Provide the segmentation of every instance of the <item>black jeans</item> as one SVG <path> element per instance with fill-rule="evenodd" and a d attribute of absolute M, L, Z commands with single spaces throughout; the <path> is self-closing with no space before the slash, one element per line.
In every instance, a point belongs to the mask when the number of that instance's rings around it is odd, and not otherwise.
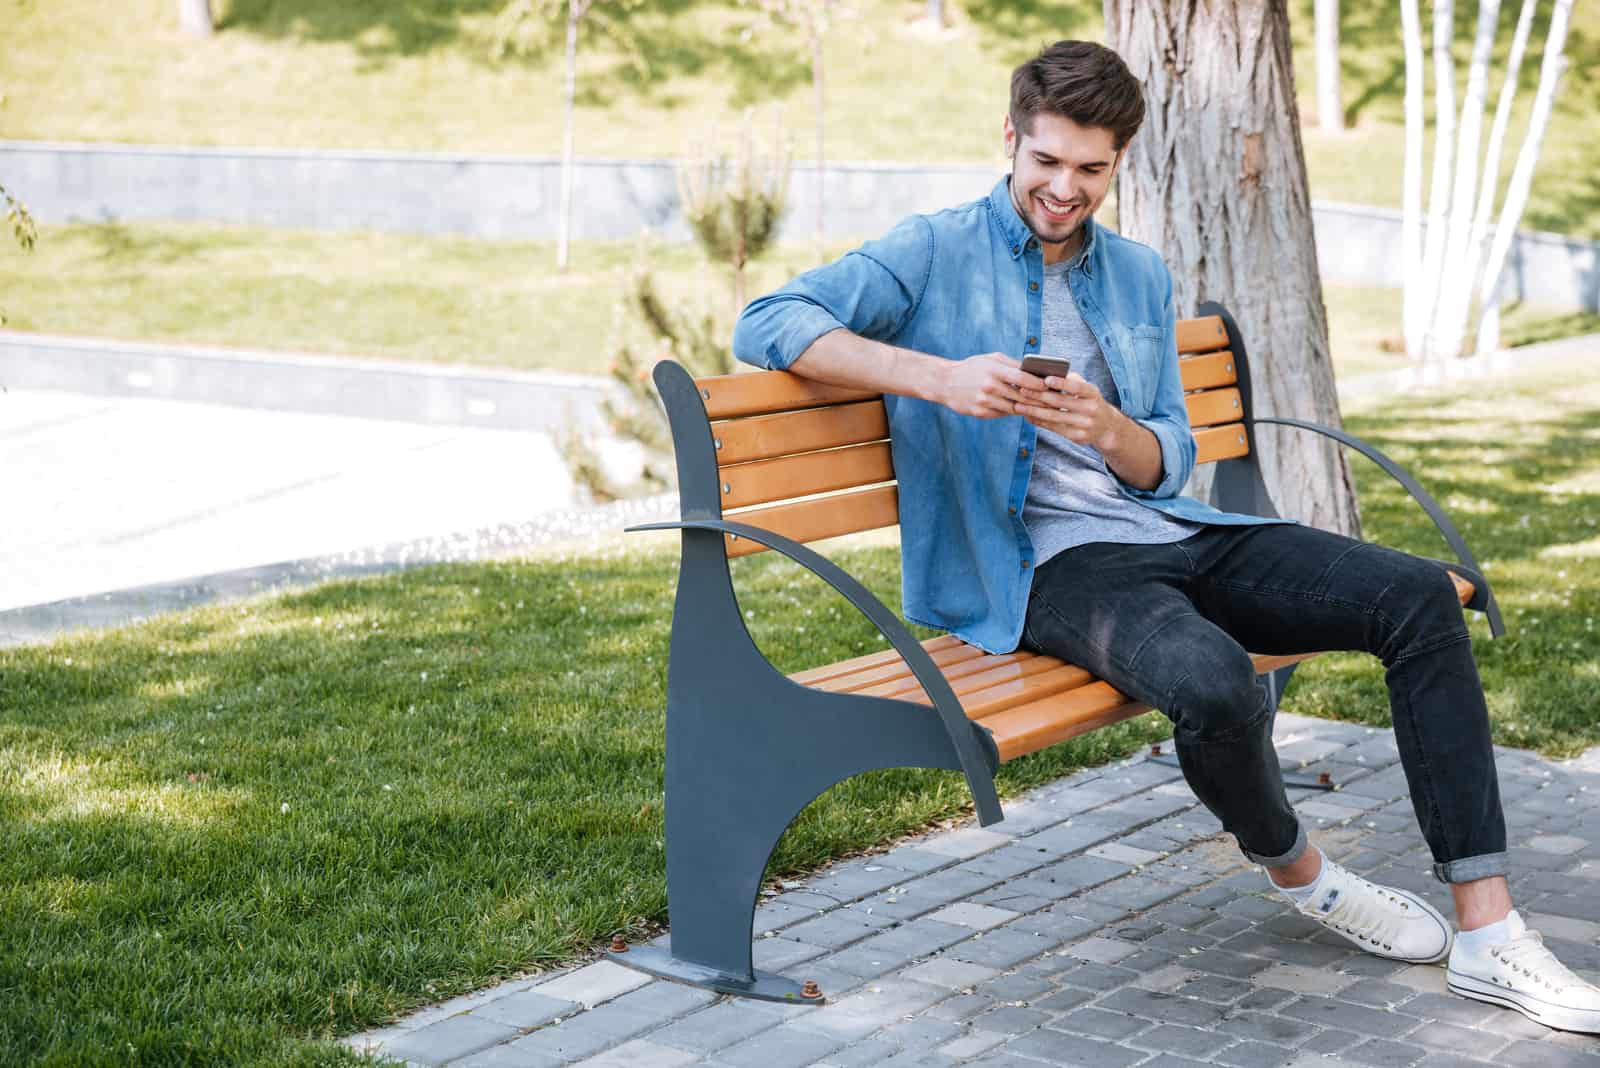
<path fill-rule="evenodd" d="M 1506 836 L 1485 703 L 1459 601 L 1441 566 L 1406 554 L 1299 525 L 1209 526 L 1183 541 L 1162 545 L 1087 544 L 1058 554 L 1039 568 L 1030 591 L 1023 646 L 1081 665 L 1131 697 L 1161 710 L 1174 722 L 1176 747 L 1185 778 L 1199 799 L 1236 838 L 1248 859 L 1270 867 L 1293 863 L 1307 848 L 1306 836 L 1286 797 L 1272 749 L 1270 708 L 1247 652 L 1278 654 L 1355 649 L 1376 654 L 1384 664 L 1396 737 L 1417 818 L 1442 882 L 1463 882 L 1506 873 Z"/>

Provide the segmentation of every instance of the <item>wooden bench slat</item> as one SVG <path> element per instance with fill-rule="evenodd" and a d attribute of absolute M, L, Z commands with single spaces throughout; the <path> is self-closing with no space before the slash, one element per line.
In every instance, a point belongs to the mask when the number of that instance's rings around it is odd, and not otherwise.
<path fill-rule="evenodd" d="M 759 527 L 801 542 L 806 542 L 898 524 L 897 487 L 888 485 L 787 504 L 765 506 L 727 515 L 727 519 Z M 765 546 L 751 540 L 725 535 L 728 557 L 738 557 L 765 550 Z"/>
<path fill-rule="evenodd" d="M 719 468 L 729 465 L 887 439 L 889 435 L 886 411 L 881 400 L 870 400 L 811 410 L 760 416 L 712 424 L 713 440 L 721 443 L 717 450 Z"/>
<path fill-rule="evenodd" d="M 1463 605 L 1469 604 L 1476 591 L 1475 584 L 1454 572 L 1448 573 L 1456 589 L 1458 598 Z"/>
<path fill-rule="evenodd" d="M 880 393 L 828 385 L 785 372 L 765 371 L 706 377 L 695 380 L 710 419 L 714 420 L 762 413 L 788 411 L 881 397 Z"/>
<path fill-rule="evenodd" d="M 1206 463 L 1243 456 L 1248 453 L 1248 439 L 1242 423 L 1215 427 L 1203 428 L 1193 431 L 1197 449 L 1196 463 Z"/>
<path fill-rule="evenodd" d="M 867 444 L 721 467 L 719 474 L 724 509 L 735 508 L 890 481 L 895 479 L 889 442 Z"/>
<path fill-rule="evenodd" d="M 961 696 L 963 708 L 971 719 L 984 720 L 1011 707 L 1074 690 L 1093 683 L 1095 677 L 1083 668 L 1046 657 L 1037 658 L 1051 663 L 1047 669 L 1029 677 L 1000 683 Z"/>
<path fill-rule="evenodd" d="M 789 675 L 790 680 L 809 685 L 853 672 L 895 663 L 905 664 L 896 649 L 890 648 L 850 659 L 820 666 Z M 930 655 L 952 648 L 967 648 L 966 644 L 953 635 L 943 634 L 920 643 Z"/>
<path fill-rule="evenodd" d="M 1238 388 L 1228 388 L 1192 393 L 1185 398 L 1191 428 L 1195 428 L 1240 421 L 1242 417 L 1242 399 Z"/>
<path fill-rule="evenodd" d="M 1175 329 L 1177 350 L 1180 354 L 1211 351 L 1228 347 L 1226 329 L 1220 316 L 1209 316 L 1200 318 L 1177 320 Z"/>
<path fill-rule="evenodd" d="M 1061 666 L 1060 660 L 1023 651 L 1015 653 L 984 657 L 971 661 L 963 661 L 956 672 L 945 671 L 946 678 L 965 709 L 971 696 L 1004 685 L 1018 683 Z M 913 677 L 908 676 L 861 691 L 872 696 L 892 697 L 923 702 L 925 697 L 921 684 Z"/>
<path fill-rule="evenodd" d="M 1185 391 L 1216 388 L 1237 384 L 1238 378 L 1234 359 L 1230 350 L 1202 355 L 1184 357 L 1179 363 L 1181 382 Z"/>
<path fill-rule="evenodd" d="M 828 679 L 816 686 L 831 692 L 857 692 L 887 683 L 895 683 L 914 678 L 909 666 L 904 660 L 897 658 L 892 662 Z M 957 646 L 930 653 L 930 657 L 947 678 L 954 678 L 976 668 L 967 668 L 968 663 L 980 666 L 987 655 L 977 648 L 958 642 Z"/>
<path fill-rule="evenodd" d="M 1143 714 L 1149 708 L 1138 702 L 1131 702 L 1112 686 L 1102 681 L 1011 707 L 985 719 L 983 724 L 992 731 L 1003 763 L 1098 728 Z"/>

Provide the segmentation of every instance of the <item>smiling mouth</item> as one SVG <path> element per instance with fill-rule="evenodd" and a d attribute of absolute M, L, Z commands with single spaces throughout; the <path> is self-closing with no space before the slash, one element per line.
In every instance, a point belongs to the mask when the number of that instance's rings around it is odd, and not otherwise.
<path fill-rule="evenodd" d="M 1055 201 L 1049 198 L 1036 194 L 1035 199 L 1040 206 L 1045 217 L 1053 221 L 1067 221 L 1076 211 L 1078 207 L 1074 204 L 1070 205 Z"/>

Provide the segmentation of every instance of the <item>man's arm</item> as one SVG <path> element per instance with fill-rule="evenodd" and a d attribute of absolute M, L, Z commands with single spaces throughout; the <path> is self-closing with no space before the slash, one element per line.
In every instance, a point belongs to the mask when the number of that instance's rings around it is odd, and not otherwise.
<path fill-rule="evenodd" d="M 1018 360 L 995 352 L 953 361 L 865 338 L 840 328 L 816 339 L 787 369 L 796 374 L 833 385 L 907 396 L 938 403 L 960 413 L 986 419 L 1014 415 L 1026 389 L 1043 389 L 1043 380 L 1021 371 Z"/>

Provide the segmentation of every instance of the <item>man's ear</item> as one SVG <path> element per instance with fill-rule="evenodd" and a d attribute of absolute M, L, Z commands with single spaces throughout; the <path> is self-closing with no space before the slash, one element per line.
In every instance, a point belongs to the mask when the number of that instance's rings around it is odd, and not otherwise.
<path fill-rule="evenodd" d="M 1004 116 L 1003 125 L 1004 151 L 1006 159 L 1015 158 L 1017 135 L 1009 113 Z"/>

